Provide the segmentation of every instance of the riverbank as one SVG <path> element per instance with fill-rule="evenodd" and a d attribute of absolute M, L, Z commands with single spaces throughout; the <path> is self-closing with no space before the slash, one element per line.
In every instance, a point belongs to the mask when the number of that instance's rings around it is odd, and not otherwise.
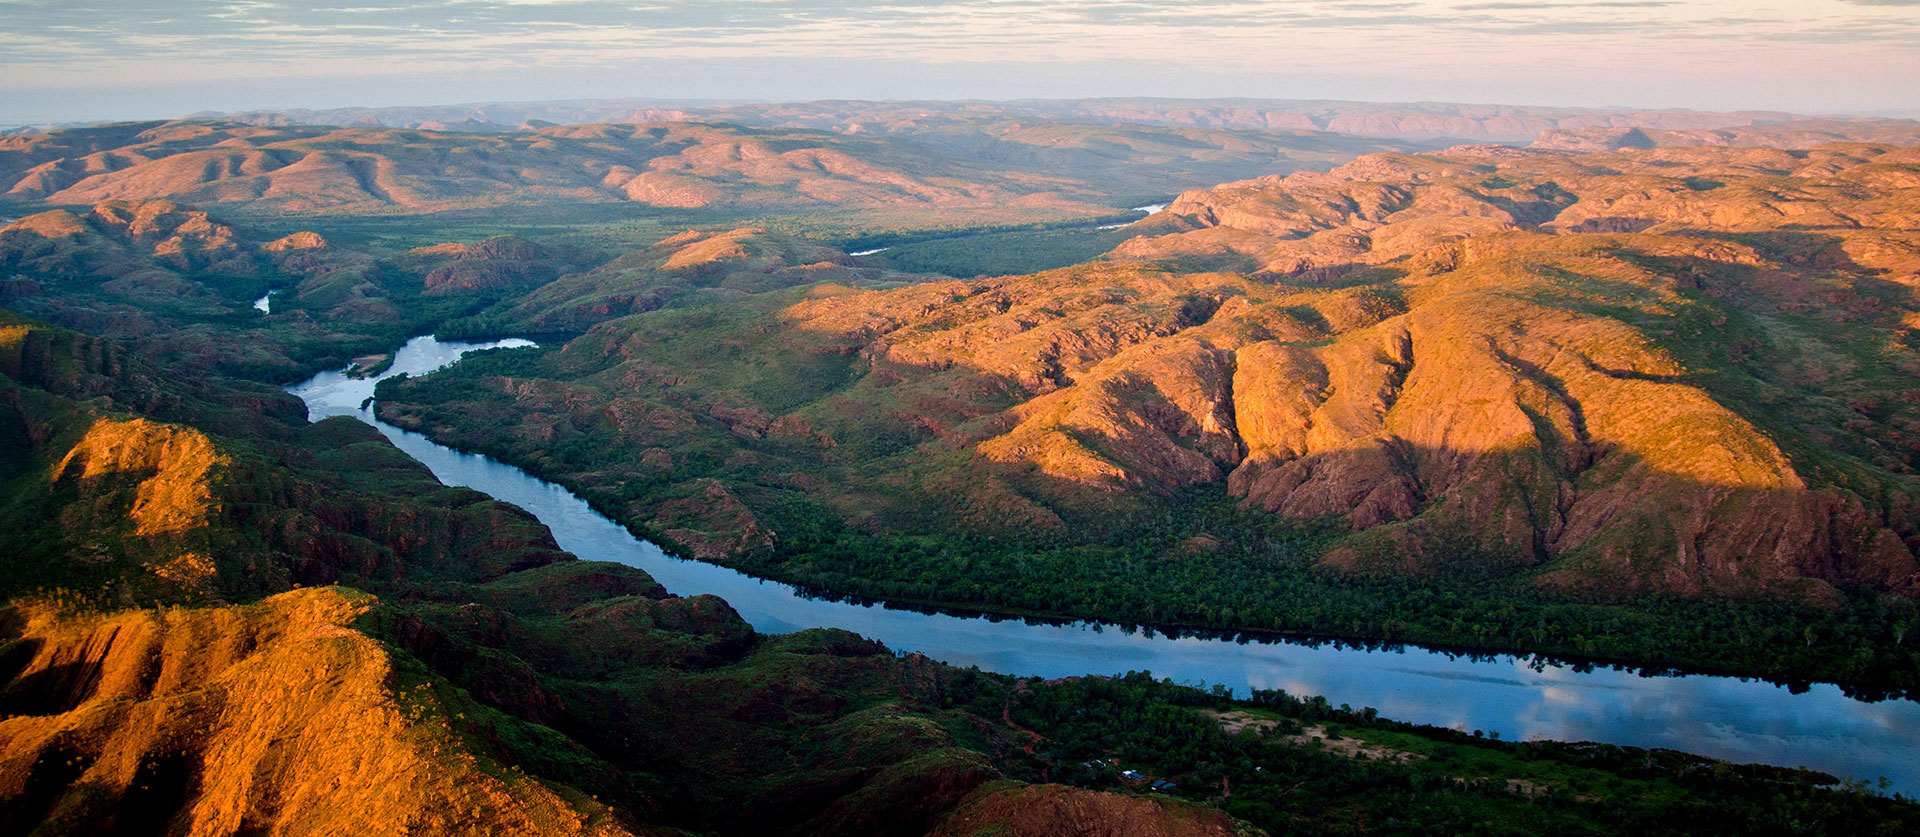
<path fill-rule="evenodd" d="M 1040 624 L 894 609 L 810 598 L 799 590 L 712 564 L 676 559 L 595 511 L 581 497 L 503 463 L 440 445 L 422 435 L 379 422 L 359 406 L 378 382 L 326 373 L 289 390 L 306 400 L 313 415 L 353 415 L 368 421 L 447 484 L 467 486 L 527 509 L 551 529 L 562 547 L 582 557 L 639 566 L 677 595 L 718 594 L 762 633 L 785 633 L 821 626 L 838 627 L 954 665 L 1049 678 L 1148 670 L 1179 682 L 1223 685 L 1236 692 L 1274 688 L 1377 710 L 1402 721 L 1499 733 L 1509 739 L 1593 740 L 1622 745 L 1674 749 L 1733 760 L 1811 767 L 1850 778 L 1887 776 L 1897 790 L 1920 790 L 1920 705 L 1907 700 L 1869 704 L 1850 699 L 1832 685 L 1814 685 L 1801 692 L 1731 677 L 1657 677 L 1610 669 L 1585 669 L 1511 656 L 1475 659 L 1409 646 L 1388 650 L 1168 636 L 1093 623 Z M 527 341 L 445 345 L 423 336 L 399 350 L 388 374 L 423 375 L 477 349 L 532 344 Z"/>

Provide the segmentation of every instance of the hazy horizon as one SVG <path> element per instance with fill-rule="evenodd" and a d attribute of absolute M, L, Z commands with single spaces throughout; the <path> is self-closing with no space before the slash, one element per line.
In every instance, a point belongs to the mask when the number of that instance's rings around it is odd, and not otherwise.
<path fill-rule="evenodd" d="M 740 0 L 700 3 L 671 0 L 249 0 L 245 2 L 0 0 L 0 69 L 10 81 L 0 95 L 0 125 L 178 117 L 200 111 L 413 106 L 593 99 L 667 99 L 759 101 L 1165 97 L 1457 102 L 1538 106 L 1771 110 L 1815 114 L 1920 110 L 1920 0 L 1584 0 L 1539 4 L 1496 0 L 1300 0 L 1296 2 L 983 0 L 827 3 L 816 0 Z"/>
<path fill-rule="evenodd" d="M 289 104 L 227 109 L 211 108 L 180 112 L 161 112 L 55 120 L 8 119 L 0 113 L 0 129 L 38 126 L 76 126 L 169 120 L 203 119 L 271 112 L 306 112 L 321 113 L 343 110 L 422 110 L 529 106 L 578 105 L 584 107 L 604 105 L 697 109 L 745 105 L 773 105 L 842 102 L 861 104 L 885 104 L 917 102 L 1009 104 L 1026 101 L 1161 100 L 1187 102 L 1220 101 L 1277 102 L 1322 102 L 1333 104 L 1392 105 L 1426 105 L 1610 111 L 1687 111 L 1707 113 L 1748 112 L 1778 112 L 1800 117 L 1823 117 L 1920 119 L 1920 110 L 1797 112 L 1774 109 L 1710 109 L 1678 107 L 1649 107 L 1623 103 L 1599 105 L 1569 105 L 1556 103 L 1428 100 L 1346 99 L 1319 97 L 1284 97 L 1108 95 L 1079 97 L 904 97 L 884 99 L 861 99 L 845 97 L 824 97 L 812 99 L 717 98 L 672 98 L 629 96 L 559 99 L 505 99 L 450 101 L 401 101 L 383 104 L 351 103 L 314 105 Z"/>

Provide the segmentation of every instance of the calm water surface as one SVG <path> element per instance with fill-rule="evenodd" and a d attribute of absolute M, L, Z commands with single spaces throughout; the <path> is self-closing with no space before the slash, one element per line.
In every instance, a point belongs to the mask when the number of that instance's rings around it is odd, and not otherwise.
<path fill-rule="evenodd" d="M 760 632 L 779 633 L 823 626 L 849 629 L 900 650 L 916 651 L 948 663 L 1011 674 L 1053 677 L 1145 670 L 1183 682 L 1227 685 L 1244 696 L 1250 688 L 1282 688 L 1297 695 L 1324 695 L 1336 705 L 1373 706 L 1392 719 L 1498 733 L 1505 739 L 1593 740 L 1631 746 L 1672 748 L 1735 761 L 1809 767 L 1860 780 L 1887 776 L 1897 792 L 1920 795 L 1920 702 L 1859 703 L 1824 683 L 1798 695 L 1771 684 L 1713 676 L 1650 677 L 1614 670 L 1579 671 L 1550 664 L 1535 672 L 1528 658 L 1507 656 L 1476 661 L 1414 647 L 1390 651 L 1148 635 L 1090 623 L 1051 625 L 938 614 L 807 598 L 788 585 L 757 579 L 719 566 L 674 558 L 592 510 L 587 503 L 559 486 L 533 478 L 515 467 L 439 445 L 424 436 L 375 421 L 370 409 L 362 409 L 377 381 L 324 373 L 288 390 L 304 399 L 314 419 L 344 414 L 368 421 L 447 484 L 467 486 L 526 509 L 550 527 L 560 546 L 584 558 L 641 567 L 677 595 L 720 595 Z M 421 336 L 406 343 L 383 378 L 400 373 L 425 374 L 477 349 L 534 345 L 519 339 L 480 344 L 443 343 Z"/>
<path fill-rule="evenodd" d="M 1130 208 L 1130 211 L 1144 212 L 1149 216 L 1160 211 L 1165 208 L 1167 204 L 1149 204 Z M 1096 229 L 1102 230 L 1115 229 L 1131 225 L 1144 218 L 1131 221 L 1097 226 Z"/>

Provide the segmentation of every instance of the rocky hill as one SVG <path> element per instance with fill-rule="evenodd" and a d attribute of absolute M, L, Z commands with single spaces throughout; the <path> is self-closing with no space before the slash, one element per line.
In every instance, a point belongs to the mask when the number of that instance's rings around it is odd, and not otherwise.
<path fill-rule="evenodd" d="M 1832 607 L 1920 593 L 1915 395 L 1920 235 L 1914 224 L 1920 158 L 1908 147 L 1846 143 L 1808 150 L 1665 148 L 1582 154 L 1490 146 L 1365 157 L 1331 171 L 1238 182 L 1183 194 L 1105 260 L 1063 270 L 859 292 L 829 284 L 605 321 L 560 349 L 472 366 L 455 380 L 395 384 L 381 405 L 389 419 L 529 465 L 695 553 L 822 585 L 1010 606 L 1305 629 L 1377 632 L 1379 622 L 1301 616 L 1336 594 L 1303 592 L 1315 573 L 1516 596 L 1737 600 Z M 1085 553 L 1189 555 L 1192 587 L 1177 597 L 1142 587 L 1120 607 Z M 1027 586 L 1008 594 L 996 580 L 1019 553 Z M 1233 504 L 1246 519 L 1210 518 L 1209 496 Z M 985 564 L 938 557 L 958 543 Z"/>
<path fill-rule="evenodd" d="M 905 683 L 941 675 L 840 631 L 760 638 L 718 598 L 674 598 L 637 569 L 575 561 L 527 514 L 468 490 L 446 488 L 366 425 L 338 418 L 308 426 L 296 400 L 277 390 L 178 380 L 106 341 L 5 316 L 0 322 L 0 522 L 15 534 L 0 564 L 0 823 L 14 833 L 398 832 L 583 834 L 682 833 L 664 823 L 754 833 L 923 833 L 980 784 L 1003 777 L 993 758 L 960 745 L 950 730 L 972 727 Z M 1097 808 L 1121 803 L 1097 792 L 1085 800 Z M 1233 833 L 1224 817 L 1201 833 Z M 824 751 L 793 758 L 801 740 Z"/>
<path fill-rule="evenodd" d="M 677 597 L 635 567 L 575 560 L 525 511 L 449 487 L 355 419 L 317 421 L 269 381 L 459 319 L 587 331 L 560 348 L 484 353 L 442 374 L 388 384 L 386 416 L 576 483 L 594 503 L 709 558 L 860 584 L 907 599 L 1256 628 L 1274 612 L 1341 616 L 1350 635 L 1431 627 L 1328 603 L 1406 603 L 1405 590 L 1344 577 L 1412 578 L 1455 637 L 1516 625 L 1540 648 L 1577 633 L 1599 653 L 1646 660 L 1725 625 L 1743 633 L 1699 660 L 1747 673 L 1914 686 L 1901 579 L 1907 423 L 1908 157 L 1863 146 L 1701 163 L 1684 152 L 1577 156 L 1514 152 L 1372 157 L 1327 177 L 1239 184 L 1185 195 L 1108 261 L 1052 273 L 924 284 L 805 239 L 751 227 L 682 233 L 610 261 L 545 240 L 493 235 L 393 253 L 344 249 L 330 228 L 258 237 L 175 202 L 111 202 L 32 215 L 0 231 L 5 301 L 100 335 L 0 312 L 0 679 L 0 830 L 9 833 L 875 833 L 1153 833 L 1227 836 L 1396 826 L 1423 834 L 1488 824 L 1526 833 L 1729 832 L 1813 821 L 1852 833 L 1909 833 L 1915 807 L 1815 774 L 1613 747 L 1491 741 L 1271 691 L 1242 702 L 1137 674 L 1040 682 L 953 668 L 833 630 L 759 635 L 716 596 Z M 1511 579 L 1530 591 L 1669 591 L 1793 597 L 1837 610 L 1664 610 L 1508 598 Z M 1668 562 L 1666 531 L 1691 533 L 1694 559 L 1744 537 L 1802 550 L 1809 521 L 1831 537 L 1821 562 Z M 1450 541 L 1454 496 L 1497 504 L 1487 541 Z M 1294 502 L 1365 487 L 1361 513 L 1298 525 Z M 1580 541 L 1567 533 L 1610 512 L 1649 521 Z M 1574 508 L 1538 552 L 1543 498 Z M 1765 205 L 1782 220 L 1740 225 L 1725 206 Z M 1445 429 L 1418 446 L 1406 422 Z M 1652 492 L 1685 510 L 1655 519 Z M 1457 602 L 1459 575 L 1485 587 Z"/>
<path fill-rule="evenodd" d="M 517 833 L 623 835 L 638 833 L 600 803 L 553 787 L 470 749 L 454 726 L 456 714 L 480 709 L 459 699 L 443 703 L 379 642 L 351 628 L 372 600 L 337 588 L 286 592 L 247 607 L 125 611 L 109 615 L 71 616 L 42 604 L 15 605 L 9 613 L 20 625 L 10 645 L 18 657 L 4 695 L 8 719 L 0 724 L 0 820 L 14 833 L 240 833 L 256 829 L 305 834 L 415 830 L 443 834 Z"/>
<path fill-rule="evenodd" d="M 828 136 L 686 125 L 556 127 L 509 137 L 375 129 L 269 128 L 216 123 L 156 123 L 127 136 L 121 127 L 84 131 L 126 141 L 104 149 L 99 137 L 11 136 L 0 154 L 10 197 L 68 204 L 105 200 L 168 198 L 204 204 L 237 204 L 281 212 L 397 207 L 411 209 L 551 200 L 594 201 L 631 200 L 671 207 L 931 204 L 976 204 L 1013 201 L 1037 189 L 1009 189 L 1009 182 L 980 183 L 965 178 L 958 167 L 886 152 L 873 143 Z"/>
<path fill-rule="evenodd" d="M 434 130 L 185 121 L 112 125 L 0 137 L 0 191 L 11 201 L 55 205 L 161 199 L 261 213 L 416 212 L 512 205 L 641 204 L 662 208 L 736 211 L 966 210 L 1006 217 L 1058 218 L 1101 214 L 1120 200 L 1162 194 L 1227 177 L 1327 167 L 1383 145 L 1358 138 L 1153 129 L 1079 129 L 1074 144 L 1018 134 L 1017 127 L 987 130 L 975 141 L 922 142 L 907 136 L 866 137 L 804 129 L 681 122 L 557 125 L 483 134 Z"/>
<path fill-rule="evenodd" d="M 558 103 L 495 103 L 453 106 L 271 111 L 205 116 L 266 124 L 376 125 L 413 128 L 433 124 L 483 131 L 533 120 L 557 123 L 677 121 L 722 121 L 761 126 L 800 127 L 852 133 L 922 132 L 983 120 L 1037 120 L 1094 124 L 1129 124 L 1270 131 L 1323 131 L 1426 142 L 1461 141 L 1529 142 L 1546 132 L 1623 128 L 1681 131 L 1727 129 L 1800 119 L 1792 114 L 1761 111 L 1719 113 L 1676 109 L 1580 108 L 1449 103 L 1384 103 L 1321 100 L 1105 98 L 1013 101 L 829 101 L 753 104 L 683 101 L 617 101 Z"/>
<path fill-rule="evenodd" d="M 1495 148 L 1367 157 L 1330 172 L 1250 181 L 1184 194 L 1104 263 L 1043 274 L 828 296 L 771 311 L 752 337 L 631 321 L 596 330 L 552 359 L 681 416 L 695 434 L 710 416 L 730 428 L 713 443 L 740 447 L 779 426 L 797 448 L 764 452 L 763 480 L 786 468 L 838 467 L 835 447 L 882 431 L 911 440 L 898 466 L 919 469 L 920 485 L 972 485 L 942 512 L 1062 530 L 1063 506 L 1125 507 L 1136 497 L 1219 483 L 1245 504 L 1304 521 L 1339 515 L 1357 534 L 1324 560 L 1349 566 L 1384 561 L 1414 568 L 1466 548 L 1521 567 L 1550 568 L 1539 583 L 1604 589 L 1817 596 L 1822 583 L 1916 592 L 1912 487 L 1906 370 L 1917 362 L 1903 336 L 1920 322 L 1910 291 L 1920 259 L 1911 210 L 1920 157 L 1883 146 L 1841 146 L 1811 152 L 1663 150 L 1585 156 Z M 756 391 L 810 386 L 798 379 L 726 386 L 742 377 L 678 349 L 690 340 L 710 344 L 716 358 L 795 352 L 839 360 L 842 378 L 799 403 L 773 403 Z M 852 476 L 845 514 L 913 500 Z M 498 381 L 514 388 L 522 416 L 548 416 L 545 385 Z M 618 426 L 587 429 L 617 445 Z M 656 391 L 632 385 L 671 378 L 680 382 Z M 724 417 L 752 414 L 755 433 Z"/>
<path fill-rule="evenodd" d="M 465 311 L 524 291 L 604 259 L 595 251 L 541 245 L 510 235 L 384 252 L 341 247 L 311 229 L 272 238 L 242 232 L 215 215 L 168 201 L 112 201 L 84 210 L 54 209 L 20 218 L 0 228 L 0 304 L 56 324 L 122 339 L 156 358 L 208 373 L 286 380 L 345 365 L 349 358 L 390 350 L 398 339 Z"/>
<path fill-rule="evenodd" d="M 10 833 L 567 834 L 1098 834 L 1259 835 L 1266 828 L 1324 828 L 1393 811 L 1419 828 L 1440 828 L 1465 809 L 1484 820 L 1598 832 L 1656 822 L 1717 831 L 1813 812 L 1851 827 L 1900 829 L 1915 816 L 1908 803 L 1822 789 L 1830 775 L 1712 764 L 1680 754 L 1489 742 L 1449 730 L 1410 727 L 1270 692 L 1258 710 L 1144 676 L 1028 681 L 953 669 L 831 629 L 762 637 L 714 596 L 674 597 L 635 568 L 573 560 L 526 514 L 467 490 L 445 488 L 366 426 L 341 417 L 308 426 L 289 395 L 173 375 L 105 340 L 0 316 L 0 524 L 14 533 L 0 570 L 0 826 Z M 1218 715 L 1256 710 L 1267 727 L 1381 735 L 1423 752 L 1377 765 L 1303 744 L 1292 735 L 1232 735 Z M 1179 779 L 1190 791 L 1141 793 L 1138 771 Z M 1382 784 L 1423 801 L 1414 811 L 1377 801 Z M 1514 788 L 1507 776 L 1536 776 L 1543 758 L 1558 772 Z"/>
<path fill-rule="evenodd" d="M 687 305 L 730 299 L 785 288 L 827 282 L 856 287 L 898 286 L 923 278 L 902 274 L 850 256 L 837 249 L 752 227 L 717 232 L 687 231 L 662 240 L 649 247 L 614 258 L 600 266 L 542 285 L 514 301 L 505 311 L 488 319 L 488 331 L 527 333 L 577 333 L 598 322 L 628 314 L 654 310 L 669 304 Z"/>

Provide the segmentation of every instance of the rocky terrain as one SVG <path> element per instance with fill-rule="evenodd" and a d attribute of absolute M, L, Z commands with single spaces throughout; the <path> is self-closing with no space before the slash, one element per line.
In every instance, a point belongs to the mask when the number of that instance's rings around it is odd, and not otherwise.
<path fill-rule="evenodd" d="M 494 328 L 536 333 L 578 333 L 593 324 L 624 315 L 654 310 L 670 304 L 717 302 L 774 290 L 825 282 L 854 287 L 884 287 L 908 284 L 921 278 L 902 274 L 850 256 L 840 250 L 753 228 L 714 232 L 688 231 L 615 258 L 595 268 L 541 286 L 521 297 L 502 313 L 491 318 Z"/>
<path fill-rule="evenodd" d="M 1364 157 L 1333 170 L 1236 182 L 1183 194 L 1101 261 L 1053 271 L 866 290 L 826 283 L 632 315 L 618 308 L 563 347 L 474 363 L 452 376 L 390 384 L 380 406 L 386 418 L 567 482 L 604 509 L 692 554 L 818 586 L 987 607 L 1362 636 L 1481 636 L 1594 654 L 1721 668 L 1802 666 L 1683 613 L 1692 601 L 1806 608 L 1773 624 L 1816 624 L 1823 609 L 1864 607 L 1873 633 L 1920 590 L 1912 433 L 1916 258 L 1913 150 L 1893 145 L 1835 144 L 1809 150 L 1664 148 L 1578 153 L 1485 146 Z M 1548 610 L 1583 601 L 1593 625 L 1529 633 L 1491 602 L 1517 600 Z M 1425 587 L 1485 611 L 1478 629 L 1421 616 Z M 1888 633 L 1881 663 L 1846 663 L 1824 676 L 1878 682 L 1905 653 Z M 1181 555 L 1168 578 L 1125 593 L 1103 578 L 1134 578 L 1149 555 Z M 1650 623 L 1608 623 L 1599 602 L 1668 602 Z M 1363 603 L 1349 599 L 1353 583 L 1386 585 Z"/>
<path fill-rule="evenodd" d="M 1915 142 L 1920 124 L 1905 120 L 1804 119 L 1784 114 L 1565 110 L 1456 105 L 1396 106 L 1331 103 L 1191 102 L 1176 100 L 1090 100 L 1016 103 L 826 103 L 671 109 L 587 109 L 566 113 L 580 124 L 463 122 L 389 115 L 262 117 L 112 124 L 0 135 L 0 191 L 5 201 L 32 206 L 88 205 L 107 200 L 165 199 L 256 214 L 382 213 L 472 210 L 488 207 L 625 205 L 740 212 L 969 212 L 976 218 L 1040 220 L 1090 216 L 1182 189 L 1258 175 L 1327 169 L 1363 154 L 1466 140 L 1503 142 L 1569 150 L 1704 145 L 1806 147 L 1828 141 Z"/>
<path fill-rule="evenodd" d="M 642 123 L 554 125 L 483 134 L 441 131 L 425 125 L 408 129 L 196 121 L 127 123 L 0 137 L 0 190 L 8 201 L 60 206 L 112 200 L 167 199 L 258 213 L 439 211 L 513 205 L 636 204 L 662 208 L 754 211 L 969 210 L 978 215 L 1046 219 L 1098 215 L 1125 201 L 1249 174 L 1326 167 L 1384 146 L 1380 142 L 1334 135 L 1137 128 L 1042 129 L 1031 125 L 994 125 L 925 143 L 906 135 L 870 137 L 804 129 L 650 120 Z"/>
<path fill-rule="evenodd" d="M 851 133 L 921 132 L 977 121 L 1011 119 L 1090 124 L 1122 123 L 1228 129 L 1332 132 L 1430 142 L 1485 141 L 1527 143 L 1547 132 L 1592 129 L 1716 130 L 1784 122 L 1799 118 L 1791 114 L 1757 111 L 1722 113 L 1670 109 L 1570 108 L 1442 103 L 1389 103 L 1247 99 L 1113 98 L 1000 102 L 903 101 L 897 102 L 822 101 L 767 104 L 735 104 L 687 101 L 614 101 L 579 103 L 500 103 L 422 108 L 353 108 L 198 115 L 261 124 L 375 125 L 439 130 L 498 131 L 513 126 L 594 122 L 723 121 L 750 125 L 823 129 Z"/>
<path fill-rule="evenodd" d="M 346 365 L 349 358 L 391 350 L 398 339 L 446 318 L 541 285 L 597 261 L 597 253 L 537 244 L 515 236 L 494 236 L 469 243 L 447 242 L 390 253 L 340 246 L 310 229 L 269 239 L 240 232 L 219 217 L 169 201 L 110 201 L 82 210 L 54 209 L 20 218 L 0 228 L 0 304 L 51 322 L 122 340 L 157 358 L 208 372 L 283 381 Z M 270 293 L 270 313 L 256 312 L 254 302 Z"/>
<path fill-rule="evenodd" d="M 1504 139 L 1548 122 L 1535 148 L 1473 145 L 1428 152 L 1250 122 L 1323 104 L 1110 102 L 915 115 L 902 103 L 821 125 L 817 107 L 761 106 L 767 124 L 462 125 L 451 111 L 422 129 L 187 122 L 97 127 L 4 139 L 19 216 L 0 232 L 0 625 L 0 833 L 1096 834 L 1752 832 L 1806 821 L 1850 833 L 1910 833 L 1914 806 L 1817 774 L 1600 745 L 1495 741 L 1271 691 L 1238 701 L 1138 675 L 1039 681 L 955 669 L 832 629 L 762 636 L 715 596 L 676 597 L 633 567 L 576 560 L 524 511 L 436 480 L 371 428 L 343 417 L 312 424 L 280 383 L 390 351 L 409 336 L 538 335 L 542 347 L 482 353 L 438 374 L 382 383 L 382 417 L 565 483 L 621 522 L 686 554 L 823 589 L 980 610 L 1527 651 L 1844 686 L 1874 696 L 1918 694 L 1920 393 L 1920 160 L 1897 124 L 1423 107 L 1312 111 L 1381 119 L 1377 133 L 1476 130 Z M 1104 257 L 1056 270 L 958 278 L 911 271 L 763 211 L 864 205 L 926 219 L 1008 205 L 1087 217 L 1169 184 L 1216 181 L 1101 237 Z M 647 203 L 667 214 L 631 228 L 368 232 L 450 207 L 493 201 Z M 1011 246 L 1000 233 L 953 239 L 950 248 Z"/>
<path fill-rule="evenodd" d="M 380 643 L 350 627 L 371 605 L 365 597 L 335 588 L 287 592 L 249 606 L 62 617 L 53 607 L 27 605 L 10 613 L 21 625 L 10 646 L 20 658 L 5 694 L 8 719 L 0 722 L 0 791 L 9 831 L 43 833 L 238 833 L 256 829 L 284 833 L 411 830 L 439 833 L 631 834 L 606 807 L 469 752 L 429 689 L 394 690 L 402 668 Z"/>
<path fill-rule="evenodd" d="M 1330 172 L 1234 183 L 1183 195 L 1104 262 L 1048 273 L 859 293 L 826 292 L 755 315 L 699 316 L 608 322 L 519 376 L 482 382 L 514 403 L 524 444 L 584 433 L 618 447 L 630 412 L 637 420 L 627 463 L 595 479 L 631 479 L 659 466 L 696 484 L 717 474 L 684 465 L 676 445 L 719 445 L 746 466 L 732 479 L 776 482 L 793 469 L 833 475 L 809 491 L 853 519 L 899 526 L 931 495 L 947 526 L 1061 531 L 1088 506 L 1110 510 L 1194 486 L 1221 485 L 1245 505 L 1307 522 L 1337 515 L 1355 533 L 1322 560 L 1347 567 L 1388 563 L 1416 572 L 1463 551 L 1540 572 L 1540 585 L 1821 598 L 1830 586 L 1864 585 L 1911 595 L 1916 589 L 1909 389 L 1916 253 L 1913 152 L 1876 146 L 1833 146 L 1808 153 L 1671 150 L 1584 155 L 1490 148 L 1362 159 Z M 865 455 L 841 452 L 879 434 L 902 439 L 891 459 L 919 488 L 902 495 Z M 607 415 L 562 407 L 604 387 Z M 439 424 L 400 399 L 388 407 L 396 419 Z"/>
<path fill-rule="evenodd" d="M 0 822 L 20 833 L 378 832 L 651 834 L 663 819 L 763 834 L 750 823 L 780 822 L 797 833 L 921 833 L 979 784 L 1003 776 L 991 758 L 956 745 L 941 725 L 963 720 L 890 685 L 912 671 L 877 645 L 835 631 L 760 638 L 717 598 L 672 598 L 637 569 L 577 562 L 523 512 L 464 489 L 447 489 L 363 424 L 339 418 L 308 426 L 296 401 L 281 392 L 179 382 L 101 339 L 9 318 L 0 333 L 0 431 L 8 440 L 0 518 L 13 532 L 0 619 Z M 804 738 L 828 750 L 799 763 L 766 758 Z M 699 814 L 699 799 L 733 793 L 730 809 Z"/>
<path fill-rule="evenodd" d="M 1592 151 L 1632 148 L 1717 146 L 1805 149 L 1831 143 L 1852 142 L 1884 143 L 1905 146 L 1920 144 L 1920 124 L 1911 120 L 1883 119 L 1861 120 L 1797 119 L 1792 121 L 1770 122 L 1714 128 L 1668 129 L 1646 126 L 1594 126 L 1550 130 L 1539 135 L 1530 147 L 1555 150 Z"/>
<path fill-rule="evenodd" d="M 1272 692 L 1252 706 L 1141 676 L 1037 682 L 953 669 L 834 630 L 759 636 L 717 597 L 676 598 L 635 568 L 574 560 L 527 514 L 468 490 L 446 488 L 367 426 L 343 417 L 308 425 L 296 400 L 276 389 L 175 373 L 111 341 L 0 314 L 0 519 L 13 534 L 0 570 L 0 828 L 23 834 L 433 833 L 438 834 L 1079 834 L 1256 835 L 1272 829 L 1326 831 L 1385 816 L 1420 831 L 1472 820 L 1593 833 L 1658 821 L 1679 830 L 1749 828 L 1779 816 L 1817 816 L 1874 834 L 1911 827 L 1910 803 L 1824 788 L 1834 777 L 1772 768 L 1719 766 L 1674 753 L 1491 743 L 1450 730 L 1410 727 Z M 1435 754 L 1378 767 L 1292 734 L 1304 719 L 1357 736 L 1389 735 Z M 1182 797 L 1140 792 L 1120 763 L 1192 784 Z M 1266 735 L 1229 735 L 1221 713 L 1256 714 Z"/>

